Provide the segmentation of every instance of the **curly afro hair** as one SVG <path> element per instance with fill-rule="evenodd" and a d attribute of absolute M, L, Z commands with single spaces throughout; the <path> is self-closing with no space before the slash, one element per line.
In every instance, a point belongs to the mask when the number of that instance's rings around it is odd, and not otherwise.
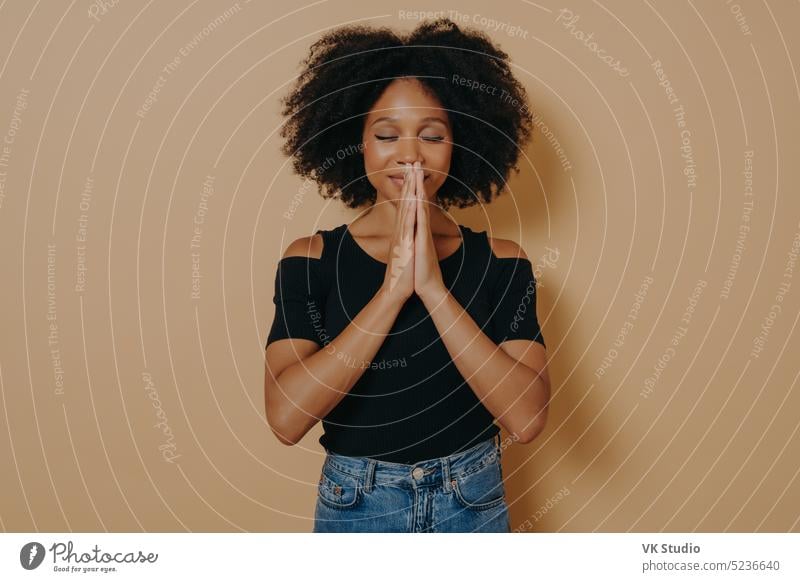
<path fill-rule="evenodd" d="M 280 132 L 285 141 L 281 151 L 291 158 L 295 172 L 318 183 L 324 189 L 323 198 L 340 198 L 350 209 L 376 201 L 376 191 L 365 176 L 362 143 L 363 124 L 371 108 L 391 82 L 400 77 L 414 77 L 441 102 L 451 119 L 454 143 L 449 175 L 437 193 L 438 202 L 446 209 L 453 204 L 462 209 L 481 202 L 488 203 L 503 190 L 511 168 L 518 172 L 517 161 L 520 149 L 531 136 L 532 121 L 525 89 L 511 72 L 507 55 L 480 31 L 460 28 L 448 18 L 422 23 L 408 35 L 400 35 L 388 28 L 372 28 L 361 25 L 344 26 L 329 32 L 313 44 L 292 90 L 282 100 L 282 113 L 287 119 Z"/>

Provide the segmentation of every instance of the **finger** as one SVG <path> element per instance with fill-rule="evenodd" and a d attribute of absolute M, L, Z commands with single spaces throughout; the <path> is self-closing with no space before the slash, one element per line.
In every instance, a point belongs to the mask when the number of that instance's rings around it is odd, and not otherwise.
<path fill-rule="evenodd" d="M 414 167 L 415 189 L 418 197 L 423 200 L 427 199 L 426 195 L 424 183 L 424 172 L 422 167 L 419 162 L 415 162 Z"/>
<path fill-rule="evenodd" d="M 400 231 L 400 238 L 404 237 L 406 233 L 406 221 L 408 213 L 411 211 L 411 204 L 407 193 L 408 191 L 408 178 L 407 180 L 408 171 L 407 167 L 404 167 L 404 182 L 401 191 L 401 195 L 399 203 L 399 214 L 397 223 Z"/>
<path fill-rule="evenodd" d="M 425 197 L 425 192 L 423 183 L 424 177 L 424 173 L 420 165 L 415 170 L 415 181 L 417 185 L 416 191 L 417 193 L 417 207 L 416 216 L 419 230 L 422 236 L 427 236 L 430 234 L 429 221 L 429 212 L 428 203 Z"/>
<path fill-rule="evenodd" d="M 417 200 L 414 187 L 413 169 L 409 169 L 409 199 L 411 220 L 412 228 L 416 223 L 417 204 Z"/>
<path fill-rule="evenodd" d="M 408 173 L 407 178 L 409 182 L 409 196 L 416 199 L 416 188 L 415 173 L 414 165 L 409 164 L 407 165 Z"/>
<path fill-rule="evenodd" d="M 403 195 L 405 198 L 405 203 L 407 212 L 405 218 L 406 230 L 407 228 L 406 234 L 413 234 L 413 229 L 415 221 L 415 210 L 412 184 L 413 184 L 412 176 L 413 177 L 411 166 L 407 165 L 404 170 L 405 174 L 404 179 Z"/>
<path fill-rule="evenodd" d="M 405 217 L 410 207 L 408 203 L 407 196 L 408 187 L 406 178 L 407 174 L 407 168 L 404 168 L 404 178 L 403 185 L 401 189 L 400 205 L 401 213 L 401 224 L 404 224 Z"/>
<path fill-rule="evenodd" d="M 411 168 L 409 165 L 405 165 L 403 170 L 404 174 L 403 186 L 401 191 L 403 198 L 407 198 L 412 194 L 411 179 L 412 175 L 411 172 Z"/>

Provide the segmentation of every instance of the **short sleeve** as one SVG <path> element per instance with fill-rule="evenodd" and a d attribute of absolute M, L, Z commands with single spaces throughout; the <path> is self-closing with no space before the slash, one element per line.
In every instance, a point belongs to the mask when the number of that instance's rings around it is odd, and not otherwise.
<path fill-rule="evenodd" d="M 327 338 L 324 326 L 324 309 L 325 297 L 321 272 L 321 260 L 312 257 L 290 256 L 281 259 L 278 264 L 275 281 L 275 289 L 273 301 L 275 305 L 275 316 L 265 345 L 281 339 L 306 339 L 314 341 L 323 347 Z"/>
<path fill-rule="evenodd" d="M 526 258 L 510 257 L 508 258 L 494 258 L 494 279 L 490 293 L 491 309 L 492 314 L 489 328 L 492 334 L 492 338 L 498 345 L 504 341 L 518 339 L 524 339 L 536 341 L 546 347 L 536 313 L 536 282 L 530 260 Z"/>

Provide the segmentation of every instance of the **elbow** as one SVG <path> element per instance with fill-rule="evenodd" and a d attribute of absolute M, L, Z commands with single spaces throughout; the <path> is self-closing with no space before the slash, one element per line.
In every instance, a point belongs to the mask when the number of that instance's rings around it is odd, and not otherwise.
<path fill-rule="evenodd" d="M 299 439 L 285 437 L 283 434 L 273 429 L 273 433 L 281 444 L 288 446 L 296 445 Z"/>
<path fill-rule="evenodd" d="M 537 438 L 545 429 L 547 422 L 550 394 L 550 387 L 549 380 L 546 376 L 540 379 L 543 381 L 543 390 L 540 394 L 537 405 L 531 412 L 525 422 L 525 425 L 518 430 L 511 431 L 521 444 L 528 444 Z"/>
<path fill-rule="evenodd" d="M 298 443 L 302 436 L 291 431 L 291 423 L 286 422 L 280 414 L 272 408 L 267 408 L 267 421 L 272 432 L 281 444 L 292 446 Z"/>
<path fill-rule="evenodd" d="M 300 433 L 296 430 L 297 422 L 292 421 L 287 411 L 285 411 L 280 402 L 272 402 L 269 397 L 270 391 L 267 391 L 265 402 L 267 424 L 268 424 L 272 432 L 281 444 L 292 446 L 298 443 L 302 438 L 304 433 Z"/>
<path fill-rule="evenodd" d="M 529 444 L 539 436 L 545 430 L 547 419 L 547 406 L 544 406 L 533 418 L 529 419 L 525 426 L 512 431 L 512 438 L 522 444 Z"/>
<path fill-rule="evenodd" d="M 517 442 L 524 444 L 528 444 L 535 440 L 544 429 L 544 423 L 535 422 L 530 424 L 529 428 L 519 431 L 514 432 Z"/>
<path fill-rule="evenodd" d="M 271 380 L 268 372 L 265 381 L 265 410 L 267 423 L 273 433 L 280 443 L 289 446 L 295 445 L 303 437 L 291 429 L 296 423 L 292 423 L 280 399 L 273 396 L 276 394 L 275 382 Z"/>

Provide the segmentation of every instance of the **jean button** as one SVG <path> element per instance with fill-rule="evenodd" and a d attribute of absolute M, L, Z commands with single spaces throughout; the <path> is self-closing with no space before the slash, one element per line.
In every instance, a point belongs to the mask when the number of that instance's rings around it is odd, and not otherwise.
<path fill-rule="evenodd" d="M 424 473 L 424 470 L 419 467 L 415 467 L 412 472 L 412 477 L 413 475 L 414 479 L 419 480 L 423 477 Z"/>

